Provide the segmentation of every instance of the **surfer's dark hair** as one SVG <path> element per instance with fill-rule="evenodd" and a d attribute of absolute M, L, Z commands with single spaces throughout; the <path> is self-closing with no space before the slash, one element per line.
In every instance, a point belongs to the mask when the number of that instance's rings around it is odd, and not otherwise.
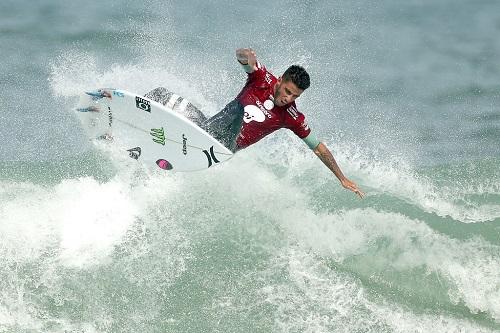
<path fill-rule="evenodd" d="M 298 65 L 292 65 L 286 70 L 282 76 L 283 80 L 288 81 L 292 81 L 298 88 L 302 90 L 306 90 L 310 85 L 310 79 L 309 75 L 306 70 L 302 67 Z"/>

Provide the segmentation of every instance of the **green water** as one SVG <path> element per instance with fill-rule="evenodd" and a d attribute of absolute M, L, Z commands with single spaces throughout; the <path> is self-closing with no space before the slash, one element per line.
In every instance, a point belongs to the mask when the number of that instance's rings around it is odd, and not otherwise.
<path fill-rule="evenodd" d="M 322 1 L 257 3 L 132 1 L 88 2 L 84 5 L 53 0 L 37 4 L 25 1 L 8 1 L 0 3 L 0 39 L 2 43 L 0 113 L 0 287 L 0 332 L 500 332 L 500 133 L 498 68 L 500 7 L 496 1 L 428 1 L 414 2 Z M 144 93 L 160 85 L 175 91 L 212 115 L 238 94 L 246 78 L 233 59 L 235 47 L 253 46 L 262 62 L 278 75 L 291 63 L 302 63 L 310 72 L 313 85 L 298 100 L 298 108 L 307 115 L 311 129 L 331 148 L 343 171 L 368 194 L 362 201 L 341 187 L 336 179 L 296 137 L 283 130 L 240 152 L 230 161 L 204 172 L 162 174 L 149 171 L 109 149 L 87 143 L 72 110 L 81 91 L 106 86 Z"/>

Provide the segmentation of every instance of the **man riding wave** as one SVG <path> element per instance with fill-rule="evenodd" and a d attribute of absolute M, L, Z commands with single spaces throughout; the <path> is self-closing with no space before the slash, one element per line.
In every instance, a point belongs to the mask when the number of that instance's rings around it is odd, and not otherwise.
<path fill-rule="evenodd" d="M 334 174 L 339 180 L 344 188 L 352 191 L 362 198 L 364 194 L 355 183 L 345 177 L 332 154 L 325 144 L 318 140 L 309 127 L 304 114 L 298 111 L 295 101 L 310 85 L 310 76 L 302 66 L 292 65 L 286 70 L 281 77 L 277 78 L 270 72 L 257 60 L 255 52 L 249 48 L 236 49 L 236 58 L 248 75 L 246 84 L 236 98 L 226 105 L 224 109 L 212 117 L 207 119 L 205 115 L 191 104 L 184 101 L 183 114 L 204 129 L 233 152 L 243 149 L 257 142 L 269 134 L 281 128 L 287 128 L 291 130 L 309 146 L 320 159 Z M 168 91 L 164 88 L 156 88 L 145 96 L 166 105 L 170 103 L 173 109 L 175 104 L 183 103 L 182 98 Z"/>

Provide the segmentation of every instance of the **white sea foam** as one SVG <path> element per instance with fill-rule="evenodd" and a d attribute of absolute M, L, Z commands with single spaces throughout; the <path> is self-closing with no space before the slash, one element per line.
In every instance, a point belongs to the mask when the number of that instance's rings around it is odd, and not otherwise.
<path fill-rule="evenodd" d="M 9 189 L 12 197 L 7 202 L 3 202 L 3 208 L 1 212 L 3 242 L 5 251 L 13 251 L 12 256 L 21 261 L 29 261 L 34 260 L 43 253 L 46 247 L 57 246 L 60 252 L 60 259 L 68 265 L 83 265 L 94 262 L 99 257 L 106 256 L 134 220 L 137 210 L 129 196 L 127 185 L 117 181 L 101 184 L 89 177 L 75 180 L 66 180 L 51 189 L 31 184 L 19 184 L 11 185 Z"/>
<path fill-rule="evenodd" d="M 162 86 L 185 97 L 195 105 L 202 107 L 203 111 L 208 115 L 216 113 L 218 109 L 214 102 L 206 99 L 186 76 L 181 73 L 177 74 L 169 70 L 171 66 L 160 59 L 154 62 L 146 60 L 140 63 L 114 65 L 109 68 L 101 69 L 98 65 L 98 60 L 95 55 L 90 54 L 79 51 L 65 51 L 52 66 L 51 76 L 49 80 L 54 96 L 68 98 L 69 102 L 65 112 L 73 112 L 76 97 L 87 91 L 91 91 L 101 88 L 113 88 L 127 90 L 139 94 L 143 94 L 157 87 Z"/>
<path fill-rule="evenodd" d="M 225 169 L 226 182 L 233 182 L 246 191 L 236 191 L 233 196 L 246 204 L 244 208 L 266 216 L 275 221 L 301 243 L 316 253 L 329 257 L 340 263 L 347 259 L 367 257 L 366 266 L 357 268 L 360 274 L 383 274 L 386 268 L 403 273 L 422 267 L 429 272 L 436 272 L 447 283 L 450 303 L 466 305 L 472 313 L 487 312 L 495 321 L 500 322 L 500 296 L 498 288 L 500 272 L 499 247 L 488 243 L 478 237 L 466 240 L 457 240 L 435 231 L 422 221 L 410 218 L 401 213 L 386 212 L 371 208 L 357 209 L 344 209 L 337 213 L 318 212 L 309 207 L 306 191 L 301 191 L 301 186 L 313 186 L 309 183 L 305 185 L 295 185 L 285 178 L 278 179 L 276 175 L 260 168 L 254 156 L 243 156 L 234 160 L 234 165 Z M 376 244 L 381 241 L 388 244 L 380 247 Z"/>
<path fill-rule="evenodd" d="M 87 272 L 108 265 L 117 246 L 130 240 L 137 243 L 133 253 L 124 258 L 120 274 L 131 284 L 142 286 L 157 293 L 159 286 L 165 287 L 176 279 L 186 268 L 183 260 L 189 256 L 187 239 L 182 236 L 182 229 L 174 220 L 165 221 L 155 213 L 154 207 L 165 201 L 176 191 L 182 180 L 162 177 L 143 177 L 127 168 L 108 182 L 101 183 L 90 177 L 64 180 L 53 187 L 28 183 L 16 183 L 2 182 L 0 193 L 2 199 L 0 211 L 0 257 L 4 264 L 0 272 L 2 279 L 0 283 L 0 333 L 4 327 L 53 332 L 62 332 L 70 330 L 79 330 L 83 332 L 101 332 L 94 327 L 95 322 L 108 320 L 104 311 L 101 318 L 92 318 L 91 322 L 71 323 L 64 318 L 43 315 L 46 306 L 37 302 L 38 297 L 50 300 L 60 306 L 66 302 L 73 302 L 73 295 L 65 288 L 72 284 L 79 287 L 79 277 L 64 272 L 82 271 Z M 167 236 L 161 236 L 155 244 L 135 240 L 134 230 L 148 228 L 150 234 L 159 227 L 160 222 Z M 146 262 L 142 264 L 142 257 L 162 258 L 160 262 L 152 267 Z M 154 310 L 143 306 L 144 311 L 153 314 Z M 149 304 L 154 305 L 154 300 L 149 298 Z M 91 286 L 93 281 L 85 281 Z"/>
<path fill-rule="evenodd" d="M 287 277 L 283 277 L 283 283 L 277 283 L 270 279 L 270 283 L 258 292 L 261 298 L 261 302 L 275 309 L 274 313 L 275 332 L 289 332 L 293 331 L 308 332 L 455 332 L 494 332 L 495 330 L 484 327 L 480 327 L 468 320 L 455 317 L 445 313 L 411 313 L 405 307 L 386 303 L 383 299 L 372 294 L 356 279 L 344 273 L 339 273 L 325 265 L 325 261 L 297 246 L 291 245 L 278 254 L 272 259 L 268 268 L 263 274 L 271 276 L 284 271 Z"/>
<path fill-rule="evenodd" d="M 160 222 L 163 214 L 181 220 L 186 218 L 184 199 L 189 198 L 195 211 L 197 205 L 221 207 L 218 200 L 229 200 L 239 214 L 261 216 L 277 224 L 291 241 L 270 265 L 270 271 L 260 273 L 264 278 L 280 267 L 287 267 L 290 280 L 276 285 L 271 278 L 260 292 L 265 303 L 276 307 L 275 326 L 277 331 L 346 332 L 355 330 L 378 332 L 425 332 L 435 323 L 438 331 L 481 332 L 490 331 L 464 319 L 458 319 L 445 313 L 417 314 L 381 298 L 374 298 L 356 278 L 326 266 L 322 258 L 331 259 L 340 264 L 353 258 L 374 258 L 367 267 L 352 267 L 356 274 L 382 274 L 386 268 L 403 273 L 419 267 L 438 274 L 446 283 L 452 304 L 464 304 L 472 313 L 485 312 L 499 322 L 498 291 L 500 264 L 496 255 L 498 248 L 479 239 L 457 240 L 436 232 L 421 221 L 407 217 L 402 213 L 387 212 L 370 208 L 350 209 L 330 213 L 311 208 L 308 186 L 320 188 L 325 179 L 304 181 L 294 173 L 301 166 L 320 170 L 324 167 L 313 157 L 293 153 L 287 162 L 289 169 L 283 174 L 273 169 L 272 159 L 265 164 L 264 151 L 255 149 L 234 157 L 230 162 L 202 173 L 189 174 L 153 175 L 144 178 L 126 168 L 120 171 L 108 183 L 100 183 L 91 178 L 66 180 L 51 188 L 27 183 L 5 184 L 0 195 L 4 198 L 1 218 L 11 223 L 1 225 L 4 244 L 2 255 L 28 262 L 41 256 L 48 244 L 57 249 L 56 263 L 68 267 L 82 268 L 107 263 L 114 246 L 121 242 L 137 217 Z M 179 254 L 187 245 L 176 248 L 178 242 L 186 242 L 179 234 L 181 227 L 175 223 L 168 230 L 169 235 L 159 252 L 149 248 L 131 255 L 132 260 L 152 251 L 172 262 L 172 277 L 161 271 L 139 274 L 125 266 L 123 273 L 141 284 L 156 276 L 159 281 L 174 279 L 188 268 L 182 259 L 190 254 Z M 8 307 L 1 311 L 4 325 L 19 320 L 26 323 L 23 327 L 40 327 L 39 320 L 31 318 L 28 306 L 11 296 Z M 336 195 L 353 195 L 336 184 L 332 191 Z M 14 303 L 18 307 L 17 316 L 27 315 L 19 319 L 8 315 Z M 219 215 L 209 209 L 211 215 L 203 211 L 199 222 Z M 389 246 L 380 248 L 376 245 L 379 240 L 385 240 Z M 200 229 L 205 232 L 211 229 L 208 225 Z M 349 168 L 349 161 L 340 160 Z M 16 235 L 25 235 L 17 240 Z M 232 300 L 228 298 L 221 305 Z"/>
<path fill-rule="evenodd" d="M 341 146 L 337 150 L 340 158 L 348 162 L 346 169 L 362 179 L 362 183 L 381 193 L 386 193 L 405 200 L 427 211 L 443 217 L 448 216 L 460 222 L 469 223 L 492 221 L 500 217 L 500 205 L 492 203 L 478 203 L 468 200 L 464 201 L 463 195 L 470 194 L 470 190 L 464 189 L 459 183 L 454 186 L 439 187 L 433 179 L 419 174 L 402 160 L 387 160 L 383 162 L 368 159 L 354 147 Z M 486 187 L 489 192 L 494 191 L 498 195 L 499 184 L 492 184 Z M 482 189 L 475 194 L 482 194 Z"/>
<path fill-rule="evenodd" d="M 294 220 L 290 216 L 297 216 L 298 211 L 290 211 L 283 217 L 289 227 L 299 239 L 319 252 L 341 261 L 354 256 L 365 256 L 376 259 L 370 262 L 370 268 L 364 267 L 359 269 L 378 274 L 388 267 L 401 272 L 410 271 L 415 268 L 422 267 L 431 272 L 437 272 L 446 279 L 451 286 L 449 290 L 450 301 L 454 303 L 464 302 L 471 312 L 488 312 L 496 321 L 500 321 L 500 294 L 498 289 L 500 272 L 500 260 L 495 254 L 500 253 L 500 248 L 489 244 L 479 239 L 464 241 L 458 241 L 436 233 L 423 223 L 409 219 L 403 215 L 376 211 L 372 209 L 350 211 L 336 215 L 306 215 L 304 220 L 309 222 Z M 379 239 L 388 241 L 387 247 L 378 248 L 375 244 Z"/>

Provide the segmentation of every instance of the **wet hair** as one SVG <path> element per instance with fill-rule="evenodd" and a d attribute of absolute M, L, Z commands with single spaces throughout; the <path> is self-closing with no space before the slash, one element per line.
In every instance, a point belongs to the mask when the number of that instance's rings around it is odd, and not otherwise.
<path fill-rule="evenodd" d="M 306 90 L 310 85 L 310 79 L 309 75 L 306 70 L 302 67 L 298 65 L 292 65 L 286 70 L 282 76 L 282 79 L 286 81 L 292 81 L 298 88 L 302 90 Z"/>

